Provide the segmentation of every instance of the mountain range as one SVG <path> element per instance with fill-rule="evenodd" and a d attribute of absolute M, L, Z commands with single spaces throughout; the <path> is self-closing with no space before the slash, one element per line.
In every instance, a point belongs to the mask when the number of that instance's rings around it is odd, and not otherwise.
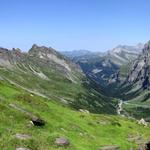
<path fill-rule="evenodd" d="M 67 56 L 65 57 L 68 57 L 74 62 L 78 64 L 79 64 L 83 71 L 88 77 L 93 79 L 94 80 L 99 84 L 102 86 L 105 86 L 111 82 L 118 80 L 116 78 L 116 77 L 121 67 L 131 62 L 136 59 L 141 52 L 144 45 L 140 43 L 135 46 L 132 46 L 120 45 L 104 53 L 96 52 L 92 52 L 84 50 L 74 51 L 67 52 L 63 52 L 61 53 Z"/>
<path fill-rule="evenodd" d="M 87 108 L 94 112 L 101 111 L 101 112 L 106 110 L 99 109 L 105 105 L 108 107 L 109 113 L 115 112 L 111 103 L 109 99 L 104 96 L 99 87 L 95 86 L 96 83 L 89 80 L 85 76 L 79 66 L 73 63 L 62 55 L 53 49 L 42 46 L 41 47 L 34 44 L 28 53 L 23 53 L 18 49 L 9 50 L 1 48 L 0 51 L 0 75 L 1 79 L 5 80 L 10 83 L 18 86 L 32 93 L 45 97 L 57 99 L 57 100 L 72 106 L 79 108 Z M 79 103 L 82 105 L 78 106 L 78 104 Z M 96 109 L 97 106 L 97 111 Z"/>
<path fill-rule="evenodd" d="M 83 55 L 74 57 L 74 58 L 70 57 L 71 60 L 80 65 L 81 68 L 88 78 L 93 80 L 102 88 L 106 96 L 117 98 L 125 101 L 124 106 L 126 110 L 126 113 L 138 118 L 143 117 L 148 120 L 149 120 L 149 112 L 150 114 L 149 107 L 149 97 L 150 99 L 149 93 L 149 89 L 150 85 L 149 78 L 150 71 L 149 66 L 149 56 L 150 42 L 148 42 L 145 44 L 140 43 L 135 46 L 120 45 L 102 54 L 98 55 L 94 52 L 89 53 L 89 55 Z M 69 55 L 65 56 L 69 57 Z M 130 107 L 129 103 L 131 103 Z"/>
<path fill-rule="evenodd" d="M 139 149 L 146 150 L 149 148 L 150 130 L 149 122 L 150 120 L 149 116 L 150 110 L 149 95 L 150 83 L 149 79 L 150 71 L 150 53 L 150 41 L 145 44 L 140 44 L 133 46 L 120 45 L 104 53 L 98 52 L 93 52 L 85 50 L 77 50 L 70 52 L 59 52 L 50 47 L 40 46 L 34 44 L 28 52 L 22 52 L 18 47 L 11 50 L 4 48 L 0 48 L 0 108 L 1 112 L 0 119 L 0 149 L 5 150 L 56 150 L 60 149 L 75 150 L 135 150 Z"/>

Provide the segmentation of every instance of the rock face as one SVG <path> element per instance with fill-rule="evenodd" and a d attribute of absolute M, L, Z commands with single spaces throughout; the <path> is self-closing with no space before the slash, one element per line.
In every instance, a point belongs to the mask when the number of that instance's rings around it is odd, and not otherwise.
<path fill-rule="evenodd" d="M 131 71 L 128 76 L 127 81 L 132 84 L 132 83 L 136 82 L 140 82 L 139 83 L 141 86 L 141 88 L 146 89 L 148 89 L 150 86 L 149 78 L 150 68 L 150 41 L 148 42 L 144 45 L 144 47 L 142 53 L 134 63 L 132 67 Z"/>
<path fill-rule="evenodd" d="M 55 139 L 55 144 L 59 146 L 68 146 L 70 143 L 68 139 L 64 137 L 59 137 Z"/>
<path fill-rule="evenodd" d="M 10 69 L 18 68 L 21 67 L 20 64 L 23 64 L 24 69 L 28 69 L 32 71 L 35 75 L 40 76 L 43 78 L 47 79 L 45 74 L 42 72 L 34 68 L 30 63 L 30 66 L 28 61 L 30 60 L 38 62 L 38 65 L 43 65 L 43 67 L 48 66 L 52 68 L 50 69 L 57 70 L 65 77 L 69 80 L 73 82 L 75 82 L 74 74 L 76 74 L 73 72 L 79 72 L 77 73 L 82 74 L 82 72 L 80 68 L 69 60 L 70 59 L 67 59 L 57 51 L 50 47 L 49 48 L 44 46 L 37 46 L 35 43 L 27 53 L 25 53 L 21 52 L 21 50 L 17 48 L 18 49 L 12 48 L 14 49 L 10 50 L 4 48 L 0 48 L 0 66 L 6 67 Z"/>
<path fill-rule="evenodd" d="M 110 56 L 112 60 L 112 62 L 113 62 L 118 65 L 123 65 L 129 62 L 130 61 L 135 59 L 136 58 L 137 58 L 143 47 L 143 44 L 139 44 L 135 46 L 120 45 L 109 51 L 108 53 Z"/>
<path fill-rule="evenodd" d="M 119 81 L 123 79 L 120 78 L 119 70 L 122 65 L 124 65 L 137 58 L 139 54 L 142 50 L 143 46 L 144 45 L 140 43 L 139 45 L 133 46 L 120 45 L 105 53 L 94 52 L 90 52 L 78 53 L 81 51 L 76 51 L 76 54 L 74 54 L 74 51 L 65 53 L 64 54 L 76 63 L 79 64 L 85 74 L 90 78 L 95 81 L 103 87 L 107 87 L 109 84 L 121 82 Z M 75 55 L 75 57 L 72 56 Z"/>

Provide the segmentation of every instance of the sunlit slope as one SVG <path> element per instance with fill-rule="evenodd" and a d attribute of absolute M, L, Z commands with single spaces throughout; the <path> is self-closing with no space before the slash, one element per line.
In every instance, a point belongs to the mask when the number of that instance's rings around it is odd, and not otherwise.
<path fill-rule="evenodd" d="M 120 147 L 121 150 L 126 150 L 132 148 L 137 150 L 138 142 L 145 142 L 150 138 L 149 127 L 145 127 L 138 125 L 136 121 L 110 115 L 86 114 L 88 113 L 80 112 L 76 111 L 64 106 L 60 103 L 56 102 L 55 99 L 51 99 L 43 98 L 32 93 L 32 94 L 15 86 L 5 82 L 1 80 L 0 85 L 0 108 L 1 112 L 0 119 L 0 149 L 7 150 L 13 150 L 17 148 L 22 147 L 27 148 L 33 150 L 55 150 L 59 149 L 78 150 L 92 150 L 99 149 L 105 146 L 115 146 Z M 55 138 L 63 136 L 68 139 L 70 144 L 65 147 L 57 146 L 54 142 Z M 33 115 L 45 121 L 45 125 L 41 127 L 35 126 L 31 124 L 31 119 Z M 20 139 L 16 138 L 16 134 L 24 134 L 29 136 L 29 139 Z M 140 141 L 133 142 L 132 138 L 135 138 L 140 137 Z"/>
<path fill-rule="evenodd" d="M 77 109 L 87 109 L 91 112 L 98 113 L 107 113 L 112 114 L 116 113 L 114 102 L 113 103 L 112 99 L 104 95 L 100 87 L 98 87 L 96 83 L 87 79 L 79 67 L 53 49 L 45 47 L 44 46 L 40 47 L 34 44 L 28 53 L 22 53 L 19 49 L 15 49 L 11 51 L 6 49 L 0 49 L 0 75 L 1 79 L 6 81 L 18 87 L 27 91 L 46 98 L 51 98 Z"/>

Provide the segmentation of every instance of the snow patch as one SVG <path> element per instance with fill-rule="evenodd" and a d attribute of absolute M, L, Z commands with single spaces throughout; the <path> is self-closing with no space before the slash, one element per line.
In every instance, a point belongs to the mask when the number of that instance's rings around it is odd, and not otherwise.
<path fill-rule="evenodd" d="M 96 74 L 102 71 L 102 69 L 94 69 L 91 71 L 95 74 Z"/>

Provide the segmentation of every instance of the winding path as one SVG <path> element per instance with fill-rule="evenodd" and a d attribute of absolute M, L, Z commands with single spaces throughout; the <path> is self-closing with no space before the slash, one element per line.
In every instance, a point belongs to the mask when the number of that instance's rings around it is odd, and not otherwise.
<path fill-rule="evenodd" d="M 147 109 L 145 108 L 150 109 L 150 106 L 149 105 L 145 105 L 135 104 L 128 102 L 129 101 L 118 100 L 117 111 L 118 116 L 119 115 L 123 115 L 120 113 L 125 110 L 123 110 L 123 105 L 127 105 L 137 107 L 141 107 Z"/>
<path fill-rule="evenodd" d="M 121 115 L 121 111 L 123 111 L 123 106 L 122 108 L 123 101 L 121 100 L 120 99 L 118 105 L 117 110 L 117 114 L 120 115 Z"/>

